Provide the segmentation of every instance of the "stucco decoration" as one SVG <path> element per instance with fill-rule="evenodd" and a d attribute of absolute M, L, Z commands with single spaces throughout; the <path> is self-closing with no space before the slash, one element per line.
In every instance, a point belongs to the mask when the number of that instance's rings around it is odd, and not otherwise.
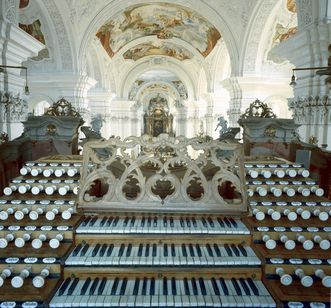
<path fill-rule="evenodd" d="M 188 50 L 173 43 L 157 40 L 159 41 L 152 42 L 152 41 L 136 45 L 136 46 L 131 48 L 124 53 L 123 56 L 124 59 L 130 59 L 136 61 L 143 57 L 148 56 L 155 56 L 153 55 L 162 56 L 169 56 L 181 61 L 192 58 L 194 56 Z"/>
<path fill-rule="evenodd" d="M 214 140 L 204 142 L 199 138 L 172 137 L 166 134 L 161 134 L 157 137 L 146 135 L 139 137 L 129 137 L 123 140 L 117 138 L 101 141 L 94 141 L 85 144 L 84 149 L 83 167 L 81 179 L 78 206 L 88 211 L 116 210 L 157 211 L 191 211 L 203 212 L 212 210 L 221 213 L 238 213 L 247 211 L 243 163 L 243 157 L 242 146 L 237 143 L 224 143 Z M 99 149 L 105 149 L 110 153 L 106 157 L 98 154 Z M 101 187 L 100 192 L 95 189 Z"/>
<path fill-rule="evenodd" d="M 201 53 L 205 58 L 211 52 L 221 36 L 217 29 L 208 21 L 200 15 L 186 8 L 173 4 L 139 4 L 130 7 L 107 22 L 95 33 L 111 58 L 124 46 L 129 42 L 140 37 L 155 35 L 160 39 L 169 39 L 174 37 L 179 38 L 189 43 Z"/>
<path fill-rule="evenodd" d="M 18 0 L 0 0 L 5 2 L 4 6 L 5 8 L 5 13 L 4 15 L 6 20 L 15 25 L 19 24 L 18 23 L 18 15 L 17 10 L 18 4 Z"/>

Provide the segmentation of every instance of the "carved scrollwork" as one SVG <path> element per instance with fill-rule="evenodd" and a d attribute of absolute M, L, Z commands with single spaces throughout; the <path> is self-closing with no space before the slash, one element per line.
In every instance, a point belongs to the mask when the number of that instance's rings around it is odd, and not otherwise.
<path fill-rule="evenodd" d="M 236 213 L 246 211 L 246 195 L 244 181 L 243 158 L 242 146 L 237 143 L 223 143 L 217 140 L 209 140 L 204 142 L 198 137 L 189 139 L 183 136 L 173 137 L 166 134 L 161 134 L 156 137 L 145 135 L 138 137 L 129 137 L 123 140 L 114 137 L 108 140 L 98 140 L 87 142 L 84 146 L 84 155 L 79 197 L 79 207 L 94 211 L 103 210 L 154 210 L 185 211 L 189 210 L 206 211 L 212 210 L 221 213 Z"/>
<path fill-rule="evenodd" d="M 241 117 L 241 119 L 254 118 L 276 118 L 276 116 L 273 112 L 271 108 L 266 104 L 257 99 L 255 101 L 251 103 L 249 107 L 247 108 L 245 112 Z"/>
<path fill-rule="evenodd" d="M 77 117 L 81 117 L 81 116 L 69 102 L 63 98 L 61 99 L 55 103 L 50 107 L 48 109 L 45 113 L 44 115 L 57 116 L 66 116 Z"/>

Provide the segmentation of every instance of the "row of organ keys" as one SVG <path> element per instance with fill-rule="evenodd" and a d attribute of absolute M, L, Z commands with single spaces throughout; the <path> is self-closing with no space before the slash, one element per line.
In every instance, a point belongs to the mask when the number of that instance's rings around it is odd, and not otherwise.
<path fill-rule="evenodd" d="M 78 161 L 71 162 L 37 161 L 35 162 L 27 162 L 20 170 L 20 176 L 12 179 L 9 185 L 3 189 L 3 195 L 0 199 L 0 255 L 4 263 L 0 264 L 0 292 L 7 295 L 0 299 L 0 307 L 43 307 L 47 305 L 51 294 L 55 289 L 61 276 L 61 265 L 64 261 L 64 256 L 70 251 L 73 241 L 73 227 L 80 219 L 75 212 L 75 201 L 78 190 L 80 169 L 82 164 Z M 40 292 L 33 291 L 39 288 Z"/>
<path fill-rule="evenodd" d="M 268 287 L 276 293 L 285 306 L 294 307 L 302 307 L 306 305 L 321 307 L 326 307 L 328 300 L 328 290 L 331 286 L 331 260 L 328 255 L 330 250 L 330 233 L 331 229 L 327 223 L 331 214 L 331 202 L 323 198 L 324 190 L 318 186 L 317 182 L 309 178 L 310 172 L 298 164 L 285 163 L 280 162 L 250 162 L 245 165 L 248 190 L 253 218 L 247 220 L 253 230 L 254 246 L 266 260 L 265 269 Z M 304 288 L 309 288 L 309 294 L 313 294 L 309 302 L 309 296 L 305 296 Z M 293 284 L 296 292 L 286 292 Z"/>

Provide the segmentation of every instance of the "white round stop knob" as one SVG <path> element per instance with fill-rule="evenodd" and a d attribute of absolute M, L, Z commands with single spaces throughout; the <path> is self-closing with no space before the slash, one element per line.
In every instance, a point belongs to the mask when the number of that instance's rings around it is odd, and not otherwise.
<path fill-rule="evenodd" d="M 299 169 L 298 171 L 299 175 L 303 176 L 305 178 L 309 177 L 310 173 L 308 170 L 304 169 Z"/>
<path fill-rule="evenodd" d="M 73 212 L 73 208 L 69 208 L 61 213 L 63 214 L 61 215 L 64 220 L 69 220 L 71 217 Z"/>
<path fill-rule="evenodd" d="M 70 168 L 67 170 L 67 174 L 70 178 L 71 177 L 75 176 L 78 172 L 79 171 L 75 168 Z"/>
<path fill-rule="evenodd" d="M 49 177 L 55 172 L 51 169 L 46 169 L 43 171 L 43 175 L 46 177 Z"/>
<path fill-rule="evenodd" d="M 330 247 L 330 241 L 326 239 L 323 240 L 321 237 L 322 236 L 317 235 L 313 237 L 314 242 L 318 243 L 321 249 L 324 250 L 328 250 Z"/>
<path fill-rule="evenodd" d="M 327 276 L 323 270 L 322 269 L 318 269 L 316 270 L 315 271 L 315 275 L 321 279 L 322 281 L 323 286 L 328 287 L 326 288 L 331 288 L 331 276 Z"/>
<path fill-rule="evenodd" d="M 294 241 L 289 239 L 286 235 L 284 235 L 284 234 L 280 236 L 280 241 L 284 243 L 286 249 L 289 250 L 293 250 L 295 247 L 296 246 Z"/>
<path fill-rule="evenodd" d="M 31 237 L 30 234 L 26 233 L 21 237 L 16 238 L 14 243 L 16 247 L 20 248 L 24 247 L 24 246 L 27 240 L 28 241 L 29 241 Z"/>
<path fill-rule="evenodd" d="M 37 220 L 40 214 L 41 215 L 43 213 L 43 209 L 42 208 L 38 208 L 35 210 L 30 212 L 29 214 L 29 218 L 32 220 Z"/>
<path fill-rule="evenodd" d="M 24 208 L 15 212 L 14 216 L 16 220 L 23 220 L 24 216 L 29 213 L 29 212 L 28 208 Z"/>
<path fill-rule="evenodd" d="M 23 269 L 25 270 L 22 270 L 19 276 L 16 276 L 12 278 L 11 283 L 12 287 L 17 288 L 21 288 L 23 286 L 25 278 L 27 278 L 30 274 L 29 270 L 27 269 Z"/>
<path fill-rule="evenodd" d="M 295 273 L 300 279 L 300 283 L 301 281 L 302 286 L 307 287 L 311 287 L 313 285 L 313 281 L 312 277 L 308 276 L 306 276 L 303 270 L 299 268 L 298 267 L 295 271 Z"/>
<path fill-rule="evenodd" d="M 278 188 L 274 187 L 270 187 L 272 188 L 270 190 L 275 197 L 280 197 L 282 194 L 282 190 Z"/>
<path fill-rule="evenodd" d="M 287 168 L 286 173 L 288 176 L 293 178 L 296 177 L 297 173 L 295 169 L 288 169 Z"/>
<path fill-rule="evenodd" d="M 63 196 L 67 194 L 70 189 L 71 188 L 67 185 L 63 186 L 61 186 L 58 190 L 59 194 Z"/>
<path fill-rule="evenodd" d="M 47 212 L 46 215 L 46 219 L 50 221 L 54 220 L 56 215 L 59 213 L 58 209 L 54 208 L 53 209 Z"/>
<path fill-rule="evenodd" d="M 276 169 L 274 172 L 274 173 L 278 178 L 282 178 L 286 175 L 285 174 L 284 170 L 280 169 Z"/>
<path fill-rule="evenodd" d="M 280 276 L 280 280 L 281 284 L 286 286 L 291 285 L 293 280 L 292 281 L 292 277 L 288 274 L 286 274 L 283 268 L 276 268 L 275 273 L 276 271 L 276 274 Z"/>
<path fill-rule="evenodd" d="M 63 176 L 64 172 L 65 174 L 65 171 L 62 167 L 61 169 L 56 169 L 54 173 L 56 177 L 60 177 Z"/>
<path fill-rule="evenodd" d="M 291 221 L 295 221 L 297 219 L 297 215 L 296 213 L 289 210 L 290 209 L 285 209 L 283 212 L 284 215 L 287 216 L 288 220 Z"/>
<path fill-rule="evenodd" d="M 272 219 L 273 220 L 277 221 L 278 220 L 281 218 L 281 214 L 279 212 L 272 209 L 268 209 L 267 213 L 269 214 L 267 215 L 270 215 Z"/>
<path fill-rule="evenodd" d="M 306 197 L 310 196 L 310 189 L 300 186 L 300 188 L 299 186 L 297 190 L 302 196 Z"/>
<path fill-rule="evenodd" d="M 40 168 L 33 168 L 31 171 L 31 175 L 34 177 L 38 176 L 42 171 Z"/>
<path fill-rule="evenodd" d="M 62 234 L 57 234 L 56 237 L 50 240 L 49 244 L 51 248 L 55 249 L 59 247 L 61 240 L 62 242 L 64 238 Z"/>
<path fill-rule="evenodd" d="M 302 243 L 304 249 L 306 250 L 310 250 L 314 247 L 314 243 L 310 240 L 306 240 L 306 238 L 302 235 L 297 234 L 297 240 L 301 243 Z"/>
<path fill-rule="evenodd" d="M 303 208 L 299 208 L 295 211 L 298 212 L 296 213 L 300 215 L 302 219 L 307 220 L 311 217 L 311 215 L 310 211 L 306 210 L 301 209 Z"/>
<path fill-rule="evenodd" d="M 262 176 L 267 179 L 271 177 L 271 172 L 268 170 L 262 170 L 261 173 Z"/>
<path fill-rule="evenodd" d="M 266 196 L 267 194 L 267 190 L 263 187 L 260 186 L 256 188 L 256 190 L 260 197 L 261 196 Z"/>
<path fill-rule="evenodd" d="M 48 268 L 44 268 L 38 276 L 34 277 L 32 282 L 34 287 L 39 288 L 43 287 L 45 283 L 45 279 L 49 274 L 49 268 L 47 267 Z"/>
<path fill-rule="evenodd" d="M 49 187 L 48 185 L 45 189 L 46 194 L 49 195 L 53 195 L 56 190 L 57 187 L 54 185 L 50 185 Z"/>
<path fill-rule="evenodd" d="M 264 212 L 260 211 L 260 210 L 256 208 L 253 210 L 253 214 L 258 221 L 261 221 L 265 219 L 265 215 Z"/>
<path fill-rule="evenodd" d="M 37 238 L 32 241 L 32 247 L 35 249 L 40 249 L 42 246 L 44 241 L 46 241 L 47 237 L 45 234 L 42 234 Z"/>
<path fill-rule="evenodd" d="M 287 195 L 289 197 L 293 197 L 295 194 L 295 190 L 293 188 L 285 187 L 284 186 L 283 190 Z"/>
<path fill-rule="evenodd" d="M 262 239 L 265 243 L 266 248 L 270 250 L 271 250 L 276 248 L 276 242 L 272 239 L 271 239 L 269 235 L 263 235 Z"/>
<path fill-rule="evenodd" d="M 323 189 L 318 187 L 319 186 L 312 186 L 310 190 L 311 190 L 311 192 L 315 193 L 316 196 L 321 197 L 324 195 L 324 191 Z"/>

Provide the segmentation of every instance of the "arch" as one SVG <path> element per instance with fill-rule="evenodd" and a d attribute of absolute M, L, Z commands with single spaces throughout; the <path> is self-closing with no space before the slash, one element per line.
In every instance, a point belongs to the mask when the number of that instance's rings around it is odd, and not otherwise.
<path fill-rule="evenodd" d="M 255 7 L 250 20 L 248 24 L 245 39 L 242 46 L 243 46 L 240 54 L 238 75 L 244 75 L 245 73 L 254 72 L 255 70 L 259 46 L 261 39 L 262 34 L 264 30 L 266 22 L 274 8 L 279 2 L 272 0 L 259 0 Z"/>
<path fill-rule="evenodd" d="M 136 65 L 125 73 L 122 84 L 120 87 L 120 93 L 121 97 L 128 97 L 129 92 L 133 83 L 140 75 L 150 70 L 159 69 L 166 70 L 173 73 L 178 76 L 185 86 L 187 90 L 190 99 L 196 99 L 196 90 L 193 84 L 195 84 L 188 71 L 181 66 L 178 62 L 180 62 L 179 60 L 171 59 L 172 58 L 167 59 L 164 57 L 157 57 L 149 56 L 138 60 Z"/>

